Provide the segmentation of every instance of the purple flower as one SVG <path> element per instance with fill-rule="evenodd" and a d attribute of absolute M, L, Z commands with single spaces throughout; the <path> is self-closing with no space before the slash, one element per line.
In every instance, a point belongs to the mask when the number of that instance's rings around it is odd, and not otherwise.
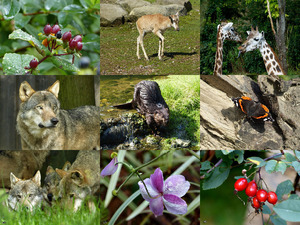
<path fill-rule="evenodd" d="M 155 216 L 159 216 L 163 214 L 164 205 L 168 211 L 174 214 L 183 214 L 187 213 L 187 205 L 185 201 L 180 198 L 186 194 L 190 187 L 190 182 L 186 181 L 184 176 L 180 175 L 173 175 L 168 178 L 164 181 L 163 174 L 160 168 L 157 168 L 154 173 L 155 174 L 150 175 L 150 179 L 148 178 L 144 180 L 144 182 L 152 198 L 150 198 L 146 191 L 145 187 L 141 181 L 138 182 L 141 194 L 145 200 L 150 203 L 150 209 L 154 214 Z"/>
<path fill-rule="evenodd" d="M 118 167 L 118 164 L 115 164 L 118 162 L 117 157 L 114 157 L 108 165 L 102 170 L 100 175 L 102 176 L 102 177 L 111 175 L 115 173 Z"/>

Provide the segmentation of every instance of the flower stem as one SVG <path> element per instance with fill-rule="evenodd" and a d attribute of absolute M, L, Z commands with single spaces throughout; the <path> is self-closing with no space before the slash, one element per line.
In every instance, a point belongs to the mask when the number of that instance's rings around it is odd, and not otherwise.
<path fill-rule="evenodd" d="M 136 171 L 136 173 L 142 182 L 145 188 L 147 193 L 150 198 L 153 198 L 150 194 L 148 190 L 146 185 L 143 180 L 140 176 L 138 171 Z"/>
<path fill-rule="evenodd" d="M 186 150 L 189 152 L 194 156 L 200 160 L 200 156 L 196 154 L 193 150 Z"/>
<path fill-rule="evenodd" d="M 136 171 L 146 166 L 147 166 L 160 158 L 165 155 L 169 153 L 170 151 L 171 150 L 168 151 L 164 153 L 163 153 L 152 160 L 147 163 L 144 164 L 140 166 L 135 169 Z"/>

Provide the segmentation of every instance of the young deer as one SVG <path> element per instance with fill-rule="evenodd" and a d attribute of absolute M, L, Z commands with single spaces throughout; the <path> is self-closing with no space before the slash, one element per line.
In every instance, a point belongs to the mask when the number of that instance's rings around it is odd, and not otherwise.
<path fill-rule="evenodd" d="M 167 28 L 174 27 L 175 31 L 179 31 L 179 12 L 178 12 L 174 15 L 167 17 L 160 14 L 149 15 L 145 15 L 139 18 L 136 23 L 138 31 L 139 31 L 139 35 L 137 39 L 137 55 L 138 59 L 140 59 L 139 50 L 139 45 L 141 45 L 141 47 L 144 53 L 146 60 L 150 60 L 149 59 L 144 48 L 143 41 L 144 36 L 149 32 L 152 32 L 159 37 L 159 47 L 158 56 L 161 61 L 163 54 L 164 56 L 164 39 L 163 35 L 162 35 Z"/>

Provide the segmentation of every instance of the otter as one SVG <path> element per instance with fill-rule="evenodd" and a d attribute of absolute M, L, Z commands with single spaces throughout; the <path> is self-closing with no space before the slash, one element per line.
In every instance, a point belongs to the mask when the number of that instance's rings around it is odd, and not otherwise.
<path fill-rule="evenodd" d="M 152 130 L 156 130 L 166 126 L 169 120 L 169 108 L 161 94 L 159 86 L 155 81 L 150 81 L 144 80 L 135 85 L 133 99 L 131 102 L 119 105 L 115 105 L 114 107 L 122 109 L 128 109 L 133 108 L 137 110 L 137 112 L 144 116 L 148 125 Z"/>

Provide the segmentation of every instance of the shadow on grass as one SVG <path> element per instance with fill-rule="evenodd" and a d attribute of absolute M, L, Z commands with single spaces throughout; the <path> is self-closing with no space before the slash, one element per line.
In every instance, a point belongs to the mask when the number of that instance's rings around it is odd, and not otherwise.
<path fill-rule="evenodd" d="M 191 56 L 197 54 L 197 52 L 188 53 L 180 52 L 164 52 L 164 56 L 171 58 L 174 58 L 175 55 L 187 55 Z M 148 57 L 150 58 L 158 57 L 158 53 L 154 54 L 153 54 Z"/>

